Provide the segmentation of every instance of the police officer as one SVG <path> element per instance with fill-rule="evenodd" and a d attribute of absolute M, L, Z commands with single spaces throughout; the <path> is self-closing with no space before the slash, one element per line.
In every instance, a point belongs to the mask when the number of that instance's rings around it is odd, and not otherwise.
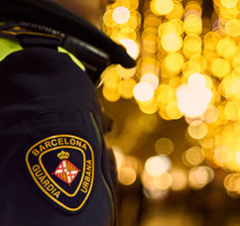
<path fill-rule="evenodd" d="M 126 67 L 134 67 L 134 61 L 128 56 L 123 48 L 114 43 L 90 23 L 95 24 L 99 19 L 98 8 L 104 1 L 91 1 L 92 13 L 86 10 L 91 6 L 83 1 L 73 3 L 80 7 L 84 20 L 66 10 L 58 4 L 45 0 L 0 0 L 0 21 L 3 21 L 0 31 L 0 226 L 63 226 L 95 225 L 102 226 L 115 225 L 116 221 L 115 217 L 116 211 L 113 183 L 109 168 L 109 162 L 103 137 L 101 113 L 95 90 L 94 83 L 103 69 L 110 64 L 119 63 Z M 68 1 L 58 0 L 60 4 L 71 10 Z M 78 10 L 74 13 L 79 14 Z"/>

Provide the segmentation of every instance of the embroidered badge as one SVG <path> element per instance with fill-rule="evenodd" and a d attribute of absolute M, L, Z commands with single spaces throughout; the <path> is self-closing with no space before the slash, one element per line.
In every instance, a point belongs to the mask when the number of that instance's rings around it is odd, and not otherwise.
<path fill-rule="evenodd" d="M 69 212 L 76 212 L 80 211 L 88 199 L 91 192 L 94 180 L 94 153 L 89 143 L 83 139 L 72 135 L 57 135 L 45 139 L 32 146 L 28 151 L 26 155 L 26 161 L 27 167 L 33 179 L 41 191 L 52 201 L 65 210 Z"/>

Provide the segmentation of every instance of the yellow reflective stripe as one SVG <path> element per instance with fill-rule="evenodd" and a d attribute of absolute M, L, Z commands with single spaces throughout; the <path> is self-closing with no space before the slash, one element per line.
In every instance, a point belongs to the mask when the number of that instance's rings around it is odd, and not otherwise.
<path fill-rule="evenodd" d="M 85 66 L 72 54 L 66 50 L 61 47 L 58 47 L 58 50 L 59 52 L 68 54 L 75 64 L 80 67 L 84 72 L 85 70 Z"/>
<path fill-rule="evenodd" d="M 10 54 L 17 51 L 21 51 L 23 49 L 19 43 L 15 41 L 0 37 L 0 61 L 2 61 L 4 59 Z"/>
<path fill-rule="evenodd" d="M 12 40 L 6 38 L 0 37 L 0 62 L 6 58 L 9 55 L 14 52 L 23 50 L 23 49 L 19 43 L 19 42 Z M 61 47 L 58 47 L 58 51 L 62 53 L 68 54 L 72 60 L 77 66 L 84 71 L 85 71 L 85 68 L 83 64 L 72 54 L 66 50 Z"/>

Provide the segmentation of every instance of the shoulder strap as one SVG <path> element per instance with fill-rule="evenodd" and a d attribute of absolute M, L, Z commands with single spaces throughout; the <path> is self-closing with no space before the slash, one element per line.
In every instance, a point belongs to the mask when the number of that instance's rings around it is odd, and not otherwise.
<path fill-rule="evenodd" d="M 97 48 L 85 42 L 75 38 L 72 36 L 66 35 L 53 31 L 52 30 L 51 34 L 45 32 L 46 27 L 42 32 L 42 29 L 37 27 L 30 27 L 30 31 L 28 28 L 30 26 L 25 26 L 20 23 L 7 23 L 0 27 L 0 36 L 15 40 L 19 42 L 21 46 L 25 48 L 30 47 L 44 47 L 57 49 L 60 46 L 68 52 L 73 60 L 81 69 L 85 68 L 94 84 L 98 86 L 100 82 L 100 76 L 105 69 L 111 64 L 111 61 L 108 54 Z"/>

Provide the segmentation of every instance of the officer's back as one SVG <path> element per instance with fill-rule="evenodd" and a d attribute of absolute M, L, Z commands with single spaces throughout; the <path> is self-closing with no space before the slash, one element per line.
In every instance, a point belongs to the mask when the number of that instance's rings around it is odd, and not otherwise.
<path fill-rule="evenodd" d="M 115 202 L 114 191 L 109 171 L 108 159 L 103 137 L 99 105 L 93 83 L 86 72 L 84 65 L 73 56 L 57 45 L 58 37 L 41 32 L 13 25 L 8 28 L 9 22 L 3 24 L 0 41 L 0 94 L 0 226 L 51 226 L 56 225 L 60 226 L 67 225 L 75 226 L 84 225 L 96 225 L 101 226 L 114 225 L 115 219 Z M 10 38 L 12 34 L 21 39 L 20 43 Z M 12 51 L 13 45 L 16 49 Z"/>

